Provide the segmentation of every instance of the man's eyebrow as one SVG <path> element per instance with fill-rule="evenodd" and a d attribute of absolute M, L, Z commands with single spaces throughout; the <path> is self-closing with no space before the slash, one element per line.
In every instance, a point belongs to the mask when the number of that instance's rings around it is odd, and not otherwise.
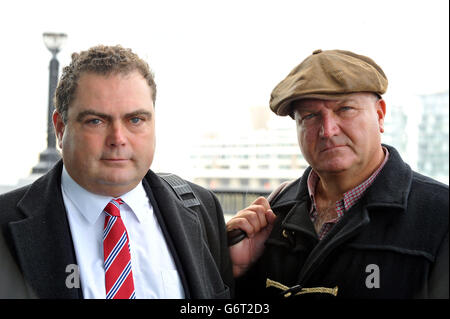
<path fill-rule="evenodd" d="M 90 116 L 96 116 L 105 119 L 109 119 L 113 118 L 109 115 L 92 110 L 87 110 L 80 112 L 77 116 L 76 120 L 79 122 L 83 120 L 85 117 Z"/>
<path fill-rule="evenodd" d="M 351 98 L 347 98 L 337 102 L 338 105 L 346 104 L 350 102 L 354 102 L 356 101 L 355 99 L 350 97 Z"/>
<path fill-rule="evenodd" d="M 128 118 L 132 117 L 142 115 L 149 117 L 147 118 L 152 118 L 152 113 L 146 110 L 136 110 L 136 111 L 129 113 L 128 113 L 124 116 Z"/>
<path fill-rule="evenodd" d="M 112 116 L 104 113 L 99 112 L 92 110 L 86 110 L 81 112 L 77 115 L 77 116 L 76 120 L 79 122 L 83 120 L 85 117 L 90 116 L 94 116 L 99 117 L 103 119 L 110 120 L 112 120 Z M 141 109 L 125 114 L 126 119 L 127 118 L 143 115 L 151 119 L 152 117 L 152 113 L 148 111 L 143 109 Z"/>

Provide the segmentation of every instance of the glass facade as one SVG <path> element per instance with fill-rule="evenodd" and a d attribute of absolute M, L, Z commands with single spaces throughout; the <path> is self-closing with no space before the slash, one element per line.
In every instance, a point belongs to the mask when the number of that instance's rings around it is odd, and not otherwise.
<path fill-rule="evenodd" d="M 439 93 L 421 96 L 422 106 L 423 108 L 419 126 L 418 145 L 418 171 L 423 174 L 437 179 L 447 184 L 449 181 L 449 91 Z"/>

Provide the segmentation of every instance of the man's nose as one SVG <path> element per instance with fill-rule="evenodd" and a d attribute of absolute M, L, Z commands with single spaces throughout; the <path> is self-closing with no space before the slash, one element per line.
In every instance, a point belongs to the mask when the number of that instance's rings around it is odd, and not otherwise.
<path fill-rule="evenodd" d="M 322 121 L 320 131 L 319 133 L 321 137 L 328 138 L 336 135 L 339 131 L 340 130 L 339 125 L 339 120 L 335 114 L 330 112 L 331 113 L 326 113 L 322 115 Z"/>
<path fill-rule="evenodd" d="M 125 128 L 119 123 L 113 123 L 110 127 L 107 138 L 107 142 L 108 146 L 122 146 L 126 144 Z"/>

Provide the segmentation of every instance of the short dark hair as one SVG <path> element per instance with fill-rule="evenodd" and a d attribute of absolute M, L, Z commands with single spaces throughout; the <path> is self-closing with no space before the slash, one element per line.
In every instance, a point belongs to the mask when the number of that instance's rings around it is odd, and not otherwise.
<path fill-rule="evenodd" d="M 154 76 L 147 63 L 129 49 L 125 49 L 119 45 L 111 46 L 98 45 L 80 53 L 73 53 L 71 63 L 63 69 L 62 75 L 55 92 L 54 101 L 55 108 L 61 115 L 64 123 L 67 123 L 67 115 L 70 104 L 74 98 L 78 82 L 81 74 L 90 72 L 103 75 L 116 74 L 128 74 L 136 70 L 144 77 L 151 89 L 153 103 L 155 103 L 156 97 L 156 85 L 154 80 Z"/>

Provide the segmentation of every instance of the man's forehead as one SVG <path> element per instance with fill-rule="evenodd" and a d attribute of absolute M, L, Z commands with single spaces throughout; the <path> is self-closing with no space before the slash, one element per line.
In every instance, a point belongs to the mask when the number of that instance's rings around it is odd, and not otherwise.
<path fill-rule="evenodd" d="M 292 110 L 294 111 L 301 108 L 307 107 L 311 107 L 321 105 L 340 105 L 348 103 L 357 103 L 367 98 L 371 98 L 371 97 L 375 98 L 375 95 L 370 93 L 352 93 L 350 94 L 346 94 L 342 96 L 332 96 L 328 97 L 324 95 L 323 97 L 311 98 L 305 98 L 293 101 L 291 104 Z"/>
<path fill-rule="evenodd" d="M 344 98 L 323 99 L 315 98 L 310 98 L 297 100 L 293 102 L 292 103 L 292 107 L 293 109 L 297 109 L 312 106 L 322 105 L 326 105 L 341 104 L 349 102 L 356 101 L 356 99 L 351 97 L 348 97 Z"/>

